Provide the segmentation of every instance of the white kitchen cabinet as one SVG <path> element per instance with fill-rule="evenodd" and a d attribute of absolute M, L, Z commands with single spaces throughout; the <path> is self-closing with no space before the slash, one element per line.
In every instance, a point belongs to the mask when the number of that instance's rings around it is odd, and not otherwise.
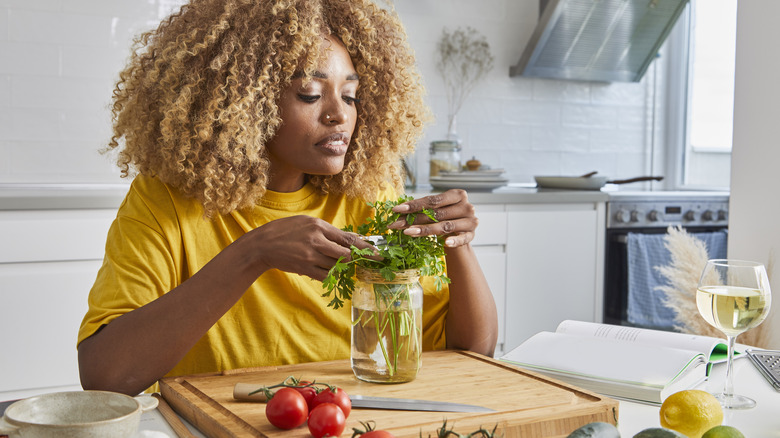
<path fill-rule="evenodd" d="M 76 343 L 78 328 L 87 308 L 87 297 L 103 259 L 106 234 L 116 213 L 116 209 L 75 209 L 71 210 L 38 210 L 0 211 L 0 306 L 4 328 L 0 336 L 4 360 L 0 368 L 0 400 L 8 400 L 51 391 L 80 388 L 78 372 Z"/>
<path fill-rule="evenodd" d="M 506 271 L 507 214 L 504 205 L 496 204 L 484 204 L 476 206 L 479 223 L 472 245 L 480 265 L 491 289 L 497 308 L 499 330 L 496 349 L 494 355 L 498 357 L 504 352 L 504 346 Z"/>
<path fill-rule="evenodd" d="M 603 289 L 604 203 L 583 203 L 579 204 L 514 204 L 507 207 L 508 218 L 506 262 L 505 333 L 505 350 L 509 351 L 537 332 L 545 330 L 553 331 L 562 320 L 573 319 L 588 321 L 600 321 Z"/>
<path fill-rule="evenodd" d="M 0 195 L 0 308 L 7 329 L 0 335 L 5 361 L 0 367 L 0 401 L 42 393 L 79 388 L 75 337 L 86 307 L 87 296 L 103 257 L 106 234 L 123 194 L 118 188 L 102 198 L 89 193 L 77 196 L 58 192 L 42 197 Z M 499 335 L 495 355 L 500 356 L 539 330 L 552 330 L 563 319 L 599 320 L 602 303 L 604 219 L 605 194 L 556 191 L 543 192 L 521 189 L 514 192 L 469 194 L 480 221 L 472 245 L 492 291 L 498 311 Z"/>

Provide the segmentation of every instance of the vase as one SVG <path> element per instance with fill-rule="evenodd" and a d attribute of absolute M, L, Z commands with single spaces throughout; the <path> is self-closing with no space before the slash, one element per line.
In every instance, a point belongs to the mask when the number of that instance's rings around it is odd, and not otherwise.
<path fill-rule="evenodd" d="M 422 312 L 423 292 L 419 280 L 419 270 L 397 271 L 393 279 L 385 279 L 379 270 L 357 267 L 356 272 L 356 280 L 352 298 L 351 366 L 356 377 L 361 380 L 378 383 L 402 383 L 415 379 L 421 366 L 422 322 Z"/>
<path fill-rule="evenodd" d="M 453 114 L 449 116 L 448 127 L 447 133 L 446 140 L 456 143 L 458 147 L 462 147 L 462 141 L 457 131 L 457 114 Z"/>

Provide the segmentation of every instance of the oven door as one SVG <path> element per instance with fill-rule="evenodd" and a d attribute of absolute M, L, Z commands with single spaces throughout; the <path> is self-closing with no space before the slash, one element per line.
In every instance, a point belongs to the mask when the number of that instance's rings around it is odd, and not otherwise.
<path fill-rule="evenodd" d="M 654 288 L 652 282 L 634 281 L 630 278 L 631 273 L 642 272 L 647 275 L 657 266 L 663 266 L 669 263 L 668 250 L 645 251 L 639 256 L 630 256 L 629 251 L 637 251 L 636 245 L 629 248 L 629 233 L 638 233 L 639 237 L 655 235 L 655 239 L 643 239 L 653 241 L 660 246 L 667 228 L 616 228 L 606 230 L 604 293 L 604 311 L 603 318 L 605 323 L 665 330 L 673 330 L 673 325 L 670 321 L 669 315 L 671 311 L 662 302 L 662 293 Z M 686 227 L 686 231 L 692 234 L 722 232 L 727 228 L 719 225 L 719 227 Z M 725 244 L 716 248 L 708 248 L 710 258 L 725 258 Z M 629 266 L 630 261 L 645 260 L 644 273 L 641 266 Z M 643 317 L 636 317 L 636 307 L 651 313 Z"/>

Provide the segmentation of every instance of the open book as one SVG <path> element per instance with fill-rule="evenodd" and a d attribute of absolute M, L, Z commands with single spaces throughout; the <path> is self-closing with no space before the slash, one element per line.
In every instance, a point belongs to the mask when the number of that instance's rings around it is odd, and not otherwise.
<path fill-rule="evenodd" d="M 542 373 L 574 385 L 613 397 L 659 404 L 669 395 L 678 391 L 692 388 L 706 379 L 710 362 L 724 361 L 726 347 L 720 339 L 710 337 L 614 325 L 566 320 L 562 322 L 554 332 L 540 332 L 503 356 L 501 360 Z"/>

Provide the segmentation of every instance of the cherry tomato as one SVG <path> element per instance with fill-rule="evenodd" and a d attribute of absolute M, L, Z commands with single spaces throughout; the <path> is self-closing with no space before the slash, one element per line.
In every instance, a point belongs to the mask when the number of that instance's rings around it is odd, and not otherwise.
<path fill-rule="evenodd" d="M 326 436 L 335 437 L 339 436 L 344 431 L 346 418 L 345 414 L 339 406 L 333 403 L 326 402 L 318 405 L 313 409 L 308 419 L 308 428 L 311 434 L 316 438 L 321 438 Z"/>
<path fill-rule="evenodd" d="M 383 430 L 374 430 L 358 435 L 362 438 L 395 438 L 395 436 L 391 433 L 387 431 Z"/>
<path fill-rule="evenodd" d="M 292 429 L 301 425 L 306 421 L 308 414 L 308 409 L 306 401 L 303 396 L 299 392 L 292 388 L 282 388 L 276 392 L 266 405 L 265 413 L 270 423 L 276 427 L 282 429 Z"/>
<path fill-rule="evenodd" d="M 312 403 L 312 409 L 323 403 L 333 403 L 339 406 L 342 410 L 345 416 L 345 418 L 348 417 L 351 411 L 351 401 L 348 394 L 342 388 L 337 388 L 335 393 L 330 390 L 330 388 L 326 388 L 326 389 L 318 393 Z"/>
<path fill-rule="evenodd" d="M 302 394 L 307 403 L 308 408 L 310 413 L 313 408 L 313 401 L 317 394 L 315 387 L 303 387 L 301 388 L 295 388 L 298 392 Z M 297 383 L 302 386 L 312 383 L 307 381 L 301 381 Z"/>

